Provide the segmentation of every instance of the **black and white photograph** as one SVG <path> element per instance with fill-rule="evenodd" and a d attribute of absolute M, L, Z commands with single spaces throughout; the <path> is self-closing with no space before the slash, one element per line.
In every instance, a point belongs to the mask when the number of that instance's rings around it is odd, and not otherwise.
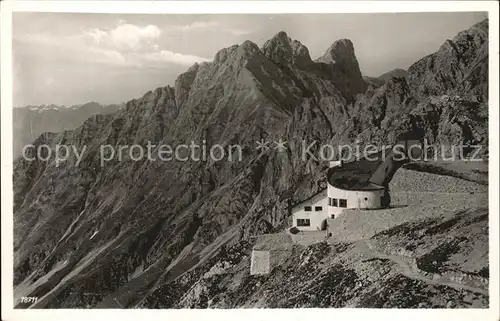
<path fill-rule="evenodd" d="M 364 309 L 367 318 L 373 310 L 463 311 L 464 320 L 498 320 L 498 14 L 495 2 L 478 2 L 477 9 L 422 11 L 416 2 L 410 10 L 376 10 L 378 3 L 370 2 L 373 11 L 327 12 L 336 5 L 325 1 L 325 12 L 319 11 L 287 12 L 287 1 L 263 2 L 277 7 L 269 12 L 251 12 L 252 4 L 241 1 L 242 12 L 209 11 L 189 12 L 196 2 L 177 3 L 176 11 L 149 9 L 145 2 L 143 12 L 56 10 L 29 10 L 27 4 L 14 11 L 16 1 L 9 1 L 9 16 L 2 7 L 2 43 L 2 307 L 6 299 L 13 316 L 2 315 L 2 320 L 23 320 L 23 312 L 55 310 L 131 310 L 129 317 L 140 318 L 140 310 L 262 310 L 271 317 L 274 309 L 284 309 L 291 316 L 297 311 L 325 310 L 322 318 L 333 319 L 338 308 Z"/>

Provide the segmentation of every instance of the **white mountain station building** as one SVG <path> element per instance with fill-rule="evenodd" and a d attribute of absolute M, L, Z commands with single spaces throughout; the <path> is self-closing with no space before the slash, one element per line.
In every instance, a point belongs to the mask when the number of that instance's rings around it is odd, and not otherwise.
<path fill-rule="evenodd" d="M 311 197 L 292 206 L 292 225 L 302 231 L 322 231 L 327 229 L 328 222 L 344 214 L 344 209 L 375 209 L 386 208 L 390 206 L 390 198 L 388 185 L 394 174 L 403 164 L 408 162 L 408 155 L 406 151 L 410 150 L 413 160 L 421 155 L 421 149 L 408 149 L 409 145 L 421 144 L 421 140 L 411 139 L 398 142 L 404 146 L 404 155 L 394 153 L 388 150 L 370 155 L 369 159 L 364 158 L 357 161 L 344 164 L 340 161 L 330 162 L 330 167 L 327 174 L 327 187 Z M 399 155 L 399 159 L 394 156 Z"/>

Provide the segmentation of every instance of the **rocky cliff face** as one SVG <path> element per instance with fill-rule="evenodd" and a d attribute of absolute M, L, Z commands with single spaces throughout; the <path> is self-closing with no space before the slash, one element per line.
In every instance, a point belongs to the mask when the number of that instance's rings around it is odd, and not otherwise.
<path fill-rule="evenodd" d="M 475 25 L 471 28 L 456 35 L 452 40 L 448 40 L 441 46 L 437 52 L 426 57 L 411 66 L 408 70 L 409 75 L 408 78 L 413 93 L 418 97 L 423 97 L 441 95 L 445 94 L 452 95 L 464 95 L 468 98 L 474 101 L 483 102 L 487 101 L 488 95 L 487 85 L 488 81 L 488 22 L 484 21 Z"/>
<path fill-rule="evenodd" d="M 278 231 L 286 224 L 292 204 L 311 195 L 324 186 L 324 173 L 327 163 L 315 157 L 320 145 L 360 142 L 390 143 L 400 131 L 408 129 L 422 130 L 435 141 L 485 141 L 487 137 L 487 59 L 481 58 L 487 45 L 487 20 L 458 35 L 449 46 L 409 67 L 408 79 L 394 78 L 379 87 L 367 86 L 361 75 L 352 44 L 349 40 L 336 41 L 318 61 L 311 60 L 307 48 L 281 31 L 261 47 L 249 41 L 220 50 L 212 62 L 195 65 L 177 79 L 174 86 L 159 88 L 129 102 L 114 114 L 92 116 L 75 130 L 41 135 L 33 144 L 70 145 L 85 152 L 80 160 L 73 156 L 61 164 L 50 161 L 18 159 L 14 165 L 14 280 L 16 296 L 38 296 L 36 308 L 193 306 L 190 300 L 179 299 L 199 277 L 198 271 L 224 270 L 219 257 L 233 265 L 243 259 L 255 235 Z M 241 160 L 230 159 L 227 152 L 221 160 L 188 157 L 181 161 L 135 159 L 126 152 L 120 161 L 117 156 L 102 164 L 100 146 L 151 145 L 167 144 L 173 147 L 193 141 L 210 147 L 217 144 L 227 151 L 235 144 L 241 145 Z M 360 286 L 349 268 L 336 265 L 325 276 L 329 291 L 347 292 Z M 316 299 L 314 306 L 342 306 L 355 300 L 357 291 L 348 297 L 331 300 Z M 287 141 L 286 149 L 256 149 L 256 141 L 271 141 Z M 302 298 L 293 299 L 276 299 L 272 306 L 308 306 Z M 258 278 L 245 282 L 237 294 L 241 297 L 255 291 Z M 401 275 L 391 274 L 372 287 L 400 284 Z M 303 142 L 319 141 L 305 155 Z M 291 269 L 276 277 L 275 282 L 299 271 Z M 218 303 L 219 307 L 240 306 L 237 301 Z M 340 253 L 349 249 L 351 245 L 336 245 L 334 250 Z M 158 147 L 152 147 L 152 155 L 158 155 Z M 383 268 L 390 270 L 392 265 L 382 262 Z"/>
<path fill-rule="evenodd" d="M 398 68 L 395 69 L 390 71 L 376 77 L 364 76 L 363 78 L 367 83 L 367 85 L 370 85 L 375 87 L 379 87 L 381 86 L 388 81 L 394 78 L 407 78 L 408 74 L 406 70 Z"/>

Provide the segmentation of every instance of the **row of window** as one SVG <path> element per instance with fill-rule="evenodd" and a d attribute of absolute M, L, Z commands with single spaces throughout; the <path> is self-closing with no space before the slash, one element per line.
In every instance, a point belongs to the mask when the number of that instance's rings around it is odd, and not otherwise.
<path fill-rule="evenodd" d="M 310 219 L 298 219 L 296 220 L 297 224 L 295 225 L 303 227 L 304 226 L 310 226 Z M 331 219 L 335 219 L 335 215 L 333 214 L 331 214 Z"/>
<path fill-rule="evenodd" d="M 345 199 L 343 199 L 329 198 L 329 205 L 334 207 L 338 207 L 347 208 L 347 200 Z"/>
<path fill-rule="evenodd" d="M 347 200 L 345 199 L 343 199 L 329 198 L 329 205 L 335 207 L 347 208 Z M 305 206 L 303 210 L 309 212 L 312 211 L 312 206 Z M 322 211 L 324 207 L 320 206 L 315 206 L 314 209 L 314 211 Z"/>
<path fill-rule="evenodd" d="M 322 206 L 315 206 L 314 209 L 316 211 L 321 211 L 323 210 Z M 312 211 L 312 207 L 310 206 L 305 206 L 304 209 L 306 211 Z"/>
<path fill-rule="evenodd" d="M 297 219 L 297 226 L 310 226 L 310 220 L 308 219 Z"/>

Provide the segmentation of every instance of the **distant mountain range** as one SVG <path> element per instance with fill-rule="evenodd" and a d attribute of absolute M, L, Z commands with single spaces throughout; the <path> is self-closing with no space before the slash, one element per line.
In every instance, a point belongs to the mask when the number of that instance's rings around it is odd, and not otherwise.
<path fill-rule="evenodd" d="M 318 60 L 311 59 L 307 47 L 280 31 L 261 47 L 250 41 L 219 50 L 212 62 L 196 64 L 177 78 L 174 85 L 158 88 L 120 106 L 104 107 L 94 103 L 88 108 L 64 109 L 16 109 L 14 118 L 20 138 L 15 147 L 18 152 L 25 143 L 56 145 L 60 141 L 86 150 L 78 165 L 73 157 L 62 164 L 18 158 L 14 164 L 14 280 L 16 300 L 23 296 L 39 297 L 33 308 L 173 308 L 213 306 L 227 308 L 260 306 L 271 307 L 324 307 L 357 306 L 412 307 L 420 301 L 429 307 L 446 307 L 449 300 L 461 307 L 467 307 L 467 300 L 483 305 L 470 290 L 455 291 L 452 287 L 416 283 L 398 272 L 395 266 L 381 260 L 367 262 L 362 276 L 352 267 L 353 257 L 337 257 L 354 244 L 337 244 L 326 250 L 321 246 L 305 249 L 304 256 L 336 263 L 327 275 L 310 275 L 320 264 L 316 260 L 310 270 L 302 269 L 297 256 L 291 257 L 287 266 L 262 277 L 249 276 L 249 254 L 256 235 L 279 232 L 286 226 L 292 204 L 310 197 L 323 187 L 328 163 L 316 158 L 321 144 L 391 144 L 400 133 L 419 130 L 433 144 L 482 144 L 487 159 L 488 133 L 488 23 L 487 19 L 444 43 L 436 52 L 417 61 L 406 70 L 392 71 L 368 82 L 362 77 L 352 42 L 346 39 L 335 41 Z M 425 244 L 417 250 L 404 249 L 428 265 L 447 265 L 454 245 L 441 235 L 451 229 L 460 230 L 460 242 L 482 241 L 487 237 L 487 209 L 442 224 L 437 221 L 387 231 L 378 238 L 381 244 L 414 244 L 418 235 Z M 113 159 L 101 166 L 100 146 L 167 144 L 174 147 L 191 141 L 226 147 L 236 144 L 242 146 L 242 161 L 204 159 L 180 161 Z M 480 266 L 466 269 L 462 263 L 449 263 L 455 274 L 483 277 L 488 268 L 482 260 Z M 256 142 L 286 141 L 286 149 L 256 149 Z M 282 297 L 265 302 L 267 289 Z M 304 157 L 304 142 L 317 142 Z M 467 229 L 474 222 L 486 222 L 482 229 Z M 420 290 L 413 294 L 407 289 L 413 285 Z M 109 109 L 110 114 L 89 116 Z M 442 252 L 431 251 L 444 245 Z M 420 234 L 409 233 L 419 227 Z M 19 308 L 31 306 L 17 302 Z M 61 133 L 62 128 L 75 128 Z"/>
<path fill-rule="evenodd" d="M 32 142 L 44 132 L 52 132 L 57 133 L 66 130 L 72 130 L 78 127 L 87 119 L 91 116 L 97 114 L 106 114 L 113 113 L 124 106 L 123 104 L 102 105 L 96 102 L 87 102 L 89 103 L 69 107 L 53 105 L 29 106 L 13 108 L 13 149 L 14 157 L 20 155 L 24 146 Z"/>

